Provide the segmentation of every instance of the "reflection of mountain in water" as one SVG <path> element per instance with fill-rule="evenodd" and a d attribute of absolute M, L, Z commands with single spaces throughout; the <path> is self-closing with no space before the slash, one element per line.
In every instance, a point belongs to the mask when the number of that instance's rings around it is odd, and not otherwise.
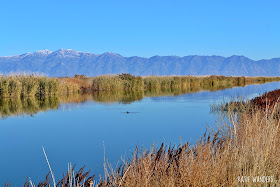
<path fill-rule="evenodd" d="M 251 97 L 256 96 L 259 94 L 263 94 L 264 92 L 273 90 L 280 87 L 280 82 L 273 82 L 260 85 L 250 85 L 243 87 L 235 87 L 230 89 L 225 87 L 207 90 L 201 88 L 177 89 L 163 89 L 144 91 L 134 91 L 126 92 L 128 91 L 108 92 L 105 91 L 101 92 L 96 92 L 89 94 L 84 94 L 68 95 L 58 96 L 39 98 L 24 98 L 20 99 L 12 98 L 4 98 L 0 100 L 0 118 L 6 118 L 12 116 L 23 116 L 28 115 L 32 116 L 40 112 L 45 112 L 51 110 L 57 110 L 61 104 L 72 103 L 73 105 L 68 105 L 69 108 L 75 107 L 76 104 L 81 103 L 85 103 L 88 101 L 103 103 L 110 103 L 117 102 L 125 104 L 128 104 L 135 101 L 139 101 L 146 97 L 151 97 L 151 99 L 155 101 L 166 100 L 190 100 L 218 98 L 242 96 L 243 97 Z"/>

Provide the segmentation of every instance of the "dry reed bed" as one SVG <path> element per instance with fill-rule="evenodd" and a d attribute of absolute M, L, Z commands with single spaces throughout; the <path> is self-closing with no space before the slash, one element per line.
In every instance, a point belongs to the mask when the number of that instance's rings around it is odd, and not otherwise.
<path fill-rule="evenodd" d="M 256 97 L 251 100 L 245 100 L 241 98 L 236 99 L 232 99 L 232 101 L 224 102 L 220 104 L 216 105 L 216 104 L 210 106 L 211 108 L 211 112 L 228 111 L 234 112 L 237 111 L 243 111 L 248 109 L 251 110 L 254 108 L 265 110 L 267 108 L 273 108 L 277 107 L 277 109 L 274 109 L 280 112 L 279 104 L 278 104 L 280 100 L 280 89 L 276 89 L 276 90 L 264 93 L 263 95 Z"/>
<path fill-rule="evenodd" d="M 17 75 L 15 76 L 0 76 L 0 97 L 3 98 L 11 98 L 28 97 L 41 96 L 52 95 L 56 95 L 60 93 L 66 93 L 68 94 L 79 91 L 79 87 L 78 84 L 73 83 L 64 81 L 56 78 L 48 78 L 43 76 L 23 75 Z"/>
<path fill-rule="evenodd" d="M 214 76 L 197 77 L 187 76 L 155 76 L 139 77 L 128 74 L 119 74 L 121 75 L 100 76 L 89 78 L 83 75 L 77 75 L 72 78 L 65 77 L 63 78 L 49 78 L 38 75 L 26 75 L 4 76 L 0 76 L 0 97 L 4 98 L 9 97 L 28 97 L 52 95 L 56 95 L 60 93 L 67 94 L 80 91 L 84 92 L 101 91 L 117 91 L 121 90 L 126 91 L 147 91 L 163 92 L 176 90 L 180 92 L 204 89 L 211 90 L 227 88 L 235 86 L 244 86 L 248 84 L 271 82 L 280 80 L 280 77 L 236 77 Z"/>
<path fill-rule="evenodd" d="M 265 109 L 267 107 L 274 107 L 276 103 L 278 103 L 280 96 L 280 89 L 279 89 L 266 93 L 261 96 L 257 97 L 252 100 L 252 104 L 257 107 Z"/>
<path fill-rule="evenodd" d="M 280 81 L 280 77 L 236 77 L 214 76 L 205 76 L 201 77 L 187 76 L 144 76 L 146 77 L 135 76 L 128 74 L 121 74 L 119 75 L 108 75 L 93 77 L 89 78 L 83 75 L 77 75 L 73 78 L 60 78 L 68 82 L 74 82 L 79 84 L 81 88 L 84 92 L 99 91 L 134 90 L 146 90 L 144 91 L 151 90 L 179 90 L 177 89 L 186 90 L 193 90 L 204 89 L 211 90 L 227 88 L 235 86 L 244 86 L 248 84 L 265 83 L 265 82 Z"/>

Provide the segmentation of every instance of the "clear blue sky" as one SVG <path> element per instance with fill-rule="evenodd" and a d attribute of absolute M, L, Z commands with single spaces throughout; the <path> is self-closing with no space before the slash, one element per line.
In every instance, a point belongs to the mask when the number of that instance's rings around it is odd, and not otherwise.
<path fill-rule="evenodd" d="M 254 59 L 280 57 L 280 2 L 275 0 L 266 1 L 262 0 L 234 0 L 230 1 L 220 0 L 195 0 L 191 1 L 183 0 L 157 0 L 76 0 L 1 0 L 0 5 L 0 56 L 6 56 L 25 53 L 43 49 L 57 50 L 61 48 L 70 49 L 95 53 L 112 52 L 118 53 L 124 56 L 138 56 L 149 57 L 155 55 L 176 55 L 180 56 L 193 55 L 220 55 L 224 56 L 239 55 L 244 55 Z"/>

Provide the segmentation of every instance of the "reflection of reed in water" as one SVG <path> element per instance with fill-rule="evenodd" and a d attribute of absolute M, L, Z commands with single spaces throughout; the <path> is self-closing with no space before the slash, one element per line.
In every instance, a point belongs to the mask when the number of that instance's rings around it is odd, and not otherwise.
<path fill-rule="evenodd" d="M 144 91 L 94 91 L 96 92 L 80 94 L 65 95 L 61 95 L 59 98 L 60 102 L 65 103 L 82 103 L 87 101 L 91 101 L 103 103 L 111 103 L 115 102 L 126 103 L 130 103 L 138 100 L 142 100 L 144 96 Z"/>
<path fill-rule="evenodd" d="M 4 98 L 0 99 L 0 116 L 1 118 L 5 118 L 11 116 L 20 116 L 31 115 L 31 116 L 41 111 L 46 111 L 54 109 L 58 109 L 59 104 L 59 100 L 58 97 L 49 97 L 39 98 L 32 97 L 28 98 L 21 98 L 23 99 L 17 98 Z"/>
<path fill-rule="evenodd" d="M 98 92 L 94 92 L 92 95 L 92 99 L 96 102 L 108 103 L 115 102 L 126 103 L 130 103 L 138 100 L 142 100 L 144 96 L 144 91 L 142 90 L 138 90 L 140 91 L 118 91 L 108 92 L 104 91 Z"/>
<path fill-rule="evenodd" d="M 128 104 L 132 102 L 141 100 L 145 97 L 171 96 L 175 96 L 190 93 L 194 93 L 202 91 L 213 91 L 222 90 L 227 88 L 231 88 L 235 86 L 245 86 L 245 79 L 236 80 L 236 82 L 232 82 L 224 78 L 216 82 L 215 79 L 219 79 L 219 77 L 213 77 L 208 81 L 197 78 L 183 80 L 183 78 L 177 79 L 166 77 L 158 78 L 149 77 L 145 79 L 147 80 L 146 85 L 150 85 L 145 90 L 141 89 L 137 90 L 127 90 L 95 91 L 91 93 L 77 94 L 65 94 L 53 96 L 39 97 L 33 97 L 25 98 L 27 97 L 4 98 L 0 99 L 0 117 L 5 118 L 9 116 L 16 116 L 33 115 L 41 111 L 46 111 L 51 110 L 58 109 L 60 103 L 83 103 L 89 101 L 97 102 L 102 103 L 110 103 L 117 102 L 121 103 Z M 161 80 L 158 83 L 157 80 Z M 247 84 L 251 84 L 248 81 Z"/>
<path fill-rule="evenodd" d="M 130 103 L 137 100 L 141 100 L 144 95 L 143 91 L 133 92 L 122 91 L 116 92 L 105 92 L 99 91 L 101 92 L 97 92 L 85 94 L 75 94 L 55 96 L 45 97 L 39 97 L 17 98 L 4 98 L 0 99 L 0 116 L 2 119 L 13 116 L 24 116 L 28 115 L 32 116 L 40 112 L 45 112 L 50 110 L 54 110 L 58 109 L 59 105 L 62 103 L 83 103 L 89 101 L 99 102 L 106 103 L 118 102 L 125 103 Z"/>

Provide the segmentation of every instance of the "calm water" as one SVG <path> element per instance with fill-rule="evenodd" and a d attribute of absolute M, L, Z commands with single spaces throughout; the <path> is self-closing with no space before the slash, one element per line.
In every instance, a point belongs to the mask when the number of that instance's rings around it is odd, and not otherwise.
<path fill-rule="evenodd" d="M 202 136 L 206 129 L 206 123 L 211 126 L 215 120 L 215 116 L 210 113 L 209 105 L 213 103 L 219 103 L 225 98 L 237 96 L 245 96 L 251 98 L 268 91 L 276 89 L 280 87 L 280 83 L 269 83 L 260 85 L 251 85 L 244 87 L 239 87 L 212 92 L 204 91 L 176 96 L 146 97 L 132 102 L 97 102 L 93 100 L 85 100 L 81 103 L 60 103 L 52 100 L 50 108 L 32 115 L 20 116 L 15 116 L 3 115 L 6 117 L 0 120 L 0 187 L 7 181 L 12 183 L 12 185 L 22 186 L 28 175 L 35 182 L 42 180 L 49 171 L 48 166 L 43 155 L 42 146 L 44 146 L 56 178 L 61 177 L 62 173 L 67 171 L 67 165 L 70 161 L 74 165 L 76 162 L 78 168 L 86 164 L 86 169 L 92 169 L 92 173 L 99 175 L 103 173 L 103 162 L 104 158 L 103 141 L 105 146 L 106 157 L 115 167 L 122 157 L 130 157 L 136 145 L 149 149 L 155 142 L 161 143 L 164 141 L 168 144 L 179 144 L 181 139 L 183 143 L 188 141 L 195 142 L 198 136 Z M 6 109 L 3 107 L 0 111 L 6 114 Z M 12 110 L 19 107 L 16 103 Z M 28 106 L 33 102 L 27 101 Z M 130 112 L 128 115 L 126 111 Z"/>

